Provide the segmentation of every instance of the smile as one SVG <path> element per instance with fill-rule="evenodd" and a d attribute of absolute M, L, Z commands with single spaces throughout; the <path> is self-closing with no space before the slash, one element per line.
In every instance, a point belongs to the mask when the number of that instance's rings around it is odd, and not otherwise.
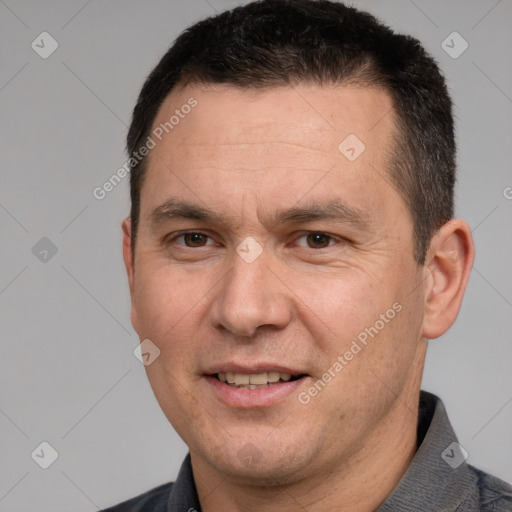
<path fill-rule="evenodd" d="M 297 395 L 303 387 L 309 375 L 297 372 L 290 373 L 277 370 L 285 370 L 285 368 L 273 368 L 269 371 L 264 371 L 265 366 L 258 365 L 258 368 L 251 369 L 247 368 L 229 368 L 237 371 L 226 371 L 228 368 L 221 368 L 225 371 L 218 371 L 213 373 L 204 374 L 205 392 L 210 393 L 223 404 L 231 408 L 242 409 L 265 408 L 273 406 L 286 399 Z"/>
<path fill-rule="evenodd" d="M 293 376 L 288 373 L 284 373 L 273 371 L 259 373 L 249 374 L 229 372 L 220 372 L 214 376 L 221 382 L 226 384 L 231 387 L 246 389 L 257 389 L 266 388 L 277 384 L 296 380 L 302 377 L 302 375 Z"/>

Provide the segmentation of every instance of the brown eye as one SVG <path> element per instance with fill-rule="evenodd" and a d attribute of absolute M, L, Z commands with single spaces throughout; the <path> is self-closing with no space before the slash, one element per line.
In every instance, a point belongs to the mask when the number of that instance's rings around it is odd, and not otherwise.
<path fill-rule="evenodd" d="M 306 236 L 307 243 L 310 248 L 320 249 L 329 246 L 331 241 L 332 241 L 332 237 L 323 233 L 311 233 Z"/>
<path fill-rule="evenodd" d="M 200 247 L 205 246 L 208 238 L 206 235 L 199 233 L 186 233 L 181 235 L 183 239 L 186 246 L 191 247 Z"/>
<path fill-rule="evenodd" d="M 327 235 L 319 233 L 313 233 L 306 236 L 308 245 L 312 248 L 320 248 L 327 247 L 329 244 L 329 238 Z"/>

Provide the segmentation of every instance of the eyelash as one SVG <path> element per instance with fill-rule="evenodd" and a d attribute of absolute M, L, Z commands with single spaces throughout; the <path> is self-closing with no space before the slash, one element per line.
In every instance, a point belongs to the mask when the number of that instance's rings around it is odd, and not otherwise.
<path fill-rule="evenodd" d="M 316 235 L 320 235 L 328 238 L 329 242 L 343 241 L 340 238 L 321 231 L 309 231 L 302 234 L 293 241 L 296 241 L 306 236 Z M 166 242 L 168 245 L 183 237 L 187 235 L 200 235 L 209 239 L 212 240 L 212 237 L 204 233 L 197 231 L 185 231 L 177 234 L 171 238 Z M 319 251 L 317 250 L 325 249 L 332 246 L 335 243 L 330 243 L 325 247 L 317 248 L 300 246 L 300 247 L 313 249 Z M 204 246 L 193 247 L 183 244 L 178 244 L 182 247 L 190 249 L 199 248 L 206 247 Z"/>

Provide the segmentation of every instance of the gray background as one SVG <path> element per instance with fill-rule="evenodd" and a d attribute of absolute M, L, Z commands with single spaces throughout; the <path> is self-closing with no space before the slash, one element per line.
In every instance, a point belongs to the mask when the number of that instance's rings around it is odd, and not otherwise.
<path fill-rule="evenodd" d="M 0 81 L 1 157 L 0 220 L 2 228 L 0 279 L 1 337 L 0 374 L 0 510 L 11 512 L 93 511 L 174 478 L 186 449 L 161 412 L 147 382 L 144 369 L 132 352 L 138 341 L 129 321 L 129 296 L 122 262 L 120 222 L 129 210 L 127 179 L 100 201 L 91 194 L 125 162 L 124 139 L 132 108 L 144 79 L 177 34 L 189 24 L 240 2 L 215 0 L 177 1 L 46 1 L 0 0 Z M 512 482 L 512 343 L 512 272 L 511 196 L 512 74 L 510 64 L 512 4 L 511 0 L 449 1 L 356 1 L 395 28 L 416 35 L 437 58 L 445 73 L 456 104 L 460 169 L 456 212 L 471 224 L 477 248 L 476 262 L 460 317 L 448 334 L 430 344 L 423 387 L 441 396 L 470 462 Z M 58 451 L 59 458 L 45 471 L 34 462 L 30 453 L 44 440 Z M 60 46 L 48 59 L 42 59 L 30 46 L 42 31 L 48 31 Z M 455 60 L 440 45 L 455 30 L 470 44 L 467 50 Z M 43 262 L 31 250 L 42 237 L 48 237 L 58 249 Z M 460 39 L 449 44 L 460 50 Z"/>

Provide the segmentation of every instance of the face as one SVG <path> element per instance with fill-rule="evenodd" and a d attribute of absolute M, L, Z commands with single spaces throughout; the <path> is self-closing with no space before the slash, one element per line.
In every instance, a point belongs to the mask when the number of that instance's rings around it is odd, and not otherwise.
<path fill-rule="evenodd" d="M 236 474 L 238 479 L 285 482 L 326 471 L 349 460 L 409 414 L 402 402 L 419 386 L 424 350 L 421 333 L 424 305 L 422 268 L 415 263 L 412 220 L 402 198 L 391 184 L 386 170 L 392 145 L 395 122 L 390 96 L 382 90 L 369 88 L 285 87 L 256 92 L 222 86 L 188 87 L 172 92 L 160 109 L 153 128 L 168 121 L 178 108 L 183 116 L 149 154 L 148 168 L 141 192 L 141 208 L 134 263 L 125 248 L 132 296 L 132 322 L 141 339 L 149 339 L 160 349 L 160 356 L 146 368 L 151 385 L 164 413 L 190 449 L 194 461 L 220 473 Z M 192 109 L 181 109 L 192 97 L 198 102 Z"/>

